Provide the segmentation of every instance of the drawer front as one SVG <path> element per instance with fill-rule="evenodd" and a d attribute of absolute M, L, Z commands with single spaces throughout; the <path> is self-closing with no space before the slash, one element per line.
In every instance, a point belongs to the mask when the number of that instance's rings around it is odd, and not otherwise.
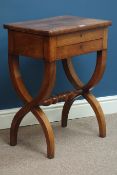
<path fill-rule="evenodd" d="M 92 30 L 84 31 L 76 32 L 74 33 L 61 35 L 57 37 L 57 47 L 68 45 L 79 43 L 87 41 L 89 41 L 103 38 L 104 30 L 102 29 L 95 29 L 97 30 Z"/>
<path fill-rule="evenodd" d="M 9 34 L 9 52 L 10 54 L 14 54 L 18 55 L 27 56 L 35 58 L 39 58 L 43 57 L 43 38 L 42 38 L 38 36 L 24 33 L 20 32 L 14 32 L 10 31 Z"/>
<path fill-rule="evenodd" d="M 57 50 L 57 57 L 58 59 L 62 59 L 67 58 L 71 56 L 76 56 L 81 54 L 85 54 L 91 52 L 98 51 L 103 49 L 103 39 L 99 39 L 97 40 L 84 42 L 84 43 L 75 44 L 66 46 L 58 47 Z"/>

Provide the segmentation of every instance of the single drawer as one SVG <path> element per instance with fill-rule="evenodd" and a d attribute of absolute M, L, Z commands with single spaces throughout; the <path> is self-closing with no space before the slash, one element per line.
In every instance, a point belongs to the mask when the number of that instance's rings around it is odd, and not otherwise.
<path fill-rule="evenodd" d="M 96 30 L 91 30 L 76 32 L 74 33 L 61 35 L 57 37 L 57 47 L 68 45 L 80 43 L 82 42 L 94 40 L 103 38 L 104 30 L 102 29 L 94 29 Z"/>
<path fill-rule="evenodd" d="M 44 51 L 43 46 L 44 48 L 43 43 L 43 38 L 38 36 L 38 35 L 27 34 L 22 32 L 19 32 L 9 31 L 9 53 L 12 54 L 12 53 L 18 55 L 27 56 L 35 58 L 39 58 L 43 57 L 43 49 Z"/>
<path fill-rule="evenodd" d="M 103 49 L 103 39 L 99 39 L 97 40 L 89 41 L 77 44 L 70 45 L 66 46 L 58 47 L 57 50 L 57 56 L 55 56 L 59 59 L 62 59 L 67 58 L 71 56 L 76 56 L 81 54 L 85 54 L 91 52 L 98 51 Z"/>

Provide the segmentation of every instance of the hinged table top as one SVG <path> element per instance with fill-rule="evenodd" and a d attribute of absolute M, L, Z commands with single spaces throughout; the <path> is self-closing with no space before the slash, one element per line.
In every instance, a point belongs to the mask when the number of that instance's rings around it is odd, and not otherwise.
<path fill-rule="evenodd" d="M 30 33 L 42 35 L 49 36 L 57 35 L 67 33 L 74 32 L 78 31 L 91 29 L 95 28 L 106 27 L 110 25 L 111 25 L 111 21 L 101 20 L 86 18 L 79 17 L 75 16 L 57 16 L 59 17 L 54 17 L 46 19 L 38 20 L 29 21 L 19 22 L 7 24 L 4 25 L 4 28 L 8 28 L 6 29 L 17 31 Z"/>

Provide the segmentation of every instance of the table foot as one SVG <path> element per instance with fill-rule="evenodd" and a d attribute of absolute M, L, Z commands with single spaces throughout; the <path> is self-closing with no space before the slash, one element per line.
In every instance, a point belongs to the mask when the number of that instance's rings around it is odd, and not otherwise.
<path fill-rule="evenodd" d="M 48 154 L 50 155 L 47 154 L 47 158 L 49 159 L 53 159 L 54 158 L 54 154 L 52 155 Z"/>

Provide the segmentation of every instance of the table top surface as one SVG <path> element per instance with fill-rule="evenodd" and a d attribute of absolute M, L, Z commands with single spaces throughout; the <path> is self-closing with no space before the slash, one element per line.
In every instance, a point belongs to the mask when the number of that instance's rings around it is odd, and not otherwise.
<path fill-rule="evenodd" d="M 86 30 L 103 27 L 107 27 L 107 26 L 111 25 L 111 21 L 103 20 L 88 18 L 84 18 L 76 16 L 58 16 L 56 17 L 55 17 L 39 20 L 28 21 L 20 22 L 13 23 L 7 24 L 4 25 L 4 28 L 11 30 L 22 32 L 37 34 L 46 36 L 50 36 L 73 32 L 81 31 L 82 30 Z"/>

